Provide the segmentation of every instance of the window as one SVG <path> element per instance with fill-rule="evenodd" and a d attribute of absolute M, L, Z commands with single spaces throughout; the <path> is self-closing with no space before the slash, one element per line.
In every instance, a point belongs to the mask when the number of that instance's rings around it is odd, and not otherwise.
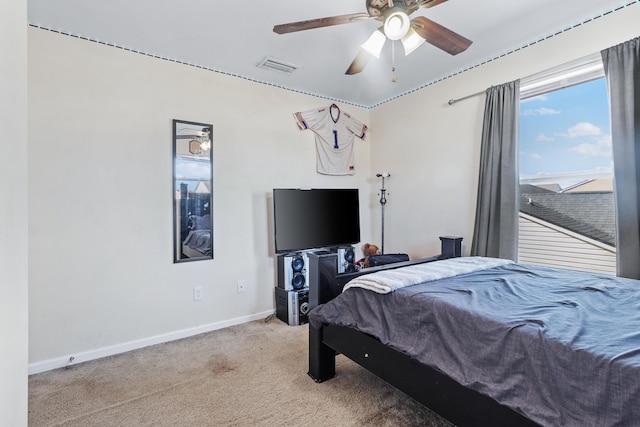
<path fill-rule="evenodd" d="M 612 273 L 616 273 L 615 234 L 615 222 L 609 108 L 606 84 L 599 55 L 594 55 L 521 81 L 519 166 L 520 172 L 520 206 L 518 255 L 521 262 Z"/>

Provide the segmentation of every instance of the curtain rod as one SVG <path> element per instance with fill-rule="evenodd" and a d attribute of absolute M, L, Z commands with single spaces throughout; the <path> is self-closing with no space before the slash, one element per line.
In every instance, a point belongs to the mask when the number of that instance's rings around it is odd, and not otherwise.
<path fill-rule="evenodd" d="M 449 105 L 452 105 L 460 101 L 465 100 L 472 97 L 480 95 L 486 93 L 486 91 L 482 91 L 480 92 L 475 93 L 456 99 L 450 99 L 448 102 Z"/>
<path fill-rule="evenodd" d="M 538 94 L 535 89 L 543 88 L 543 91 L 549 91 L 548 87 L 552 81 L 558 80 L 559 83 L 555 86 L 556 89 L 603 77 L 604 73 L 602 66 L 602 61 L 600 52 L 595 52 L 585 56 L 542 71 L 526 77 L 520 78 L 521 84 L 520 90 L 521 98 L 527 98 Z M 452 105 L 460 101 L 479 95 L 486 93 L 486 91 L 481 91 L 456 99 L 450 99 L 447 104 Z M 569 84 L 561 82 L 568 79 L 573 82 Z M 572 73 L 572 77 L 566 77 L 567 73 Z M 556 79 L 559 75 L 562 79 Z M 540 82 L 544 82 L 541 86 Z"/>

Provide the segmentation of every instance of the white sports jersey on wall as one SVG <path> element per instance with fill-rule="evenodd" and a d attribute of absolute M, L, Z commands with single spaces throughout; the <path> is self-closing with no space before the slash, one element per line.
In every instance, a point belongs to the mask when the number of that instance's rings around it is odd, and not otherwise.
<path fill-rule="evenodd" d="M 298 125 L 301 130 L 310 129 L 315 133 L 316 153 L 316 165 L 318 173 L 329 175 L 355 175 L 354 154 L 354 137 L 356 136 L 361 139 L 365 138 L 368 127 L 345 112 L 341 111 L 337 105 L 333 104 L 329 107 L 293 113 Z"/>

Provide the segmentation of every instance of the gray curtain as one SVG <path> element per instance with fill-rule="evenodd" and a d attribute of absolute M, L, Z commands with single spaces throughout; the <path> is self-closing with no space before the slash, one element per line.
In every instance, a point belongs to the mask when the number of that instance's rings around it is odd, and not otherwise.
<path fill-rule="evenodd" d="M 640 279 L 640 130 L 640 37 L 602 51 L 602 56 L 608 89 L 611 115 L 611 129 L 614 170 L 614 187 L 617 221 L 617 275 L 623 277 Z"/>
<path fill-rule="evenodd" d="M 471 256 L 483 256 L 517 260 L 518 213 L 519 207 L 517 148 L 519 113 L 519 80 L 487 89 L 481 147 L 480 167 L 475 224 L 471 252 Z"/>

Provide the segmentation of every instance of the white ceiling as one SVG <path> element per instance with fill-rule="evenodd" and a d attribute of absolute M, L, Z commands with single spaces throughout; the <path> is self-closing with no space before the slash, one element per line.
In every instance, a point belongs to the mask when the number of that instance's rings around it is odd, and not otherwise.
<path fill-rule="evenodd" d="M 364 107 L 371 107 L 550 36 L 637 1 L 619 0 L 451 0 L 431 8 L 421 8 L 410 17 L 423 15 L 474 41 L 468 50 L 453 57 L 427 43 L 405 58 L 401 43 L 395 42 L 395 74 L 391 71 L 392 64 L 391 43 L 387 42 L 380 59 L 373 59 L 362 73 L 350 76 L 344 74 L 362 44 L 379 25 L 378 21 L 372 20 L 281 35 L 272 32 L 273 25 L 297 21 L 366 11 L 365 0 L 332 0 L 316 1 L 284 0 L 237 1 L 203 0 L 28 0 L 28 19 L 30 24 L 72 35 L 174 60 L 241 77 Z M 289 74 L 258 68 L 258 64 L 266 55 L 301 67 L 293 73 Z M 391 82 L 394 74 L 398 82 Z"/>

